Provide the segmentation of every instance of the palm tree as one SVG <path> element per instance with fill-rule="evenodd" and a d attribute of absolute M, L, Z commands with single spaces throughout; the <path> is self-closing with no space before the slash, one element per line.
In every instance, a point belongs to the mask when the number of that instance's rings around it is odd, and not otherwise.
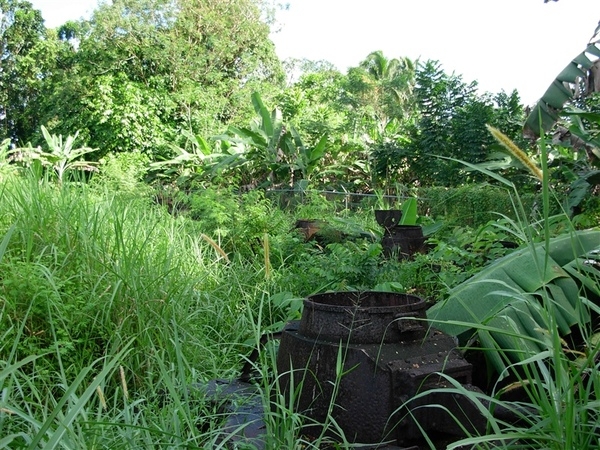
<path fill-rule="evenodd" d="M 361 64 L 373 81 L 377 83 L 379 88 L 391 94 L 395 98 L 398 103 L 406 102 L 411 96 L 415 73 L 415 63 L 406 57 L 387 59 L 381 51 L 371 52 Z"/>
<path fill-rule="evenodd" d="M 381 51 L 376 51 L 371 53 L 355 68 L 349 74 L 350 78 L 354 80 L 354 90 L 359 104 L 363 107 L 376 123 L 377 138 L 382 138 L 389 124 L 395 120 L 401 121 L 409 117 L 413 110 L 413 98 L 412 94 L 415 77 L 415 63 L 407 57 L 387 59 Z"/>

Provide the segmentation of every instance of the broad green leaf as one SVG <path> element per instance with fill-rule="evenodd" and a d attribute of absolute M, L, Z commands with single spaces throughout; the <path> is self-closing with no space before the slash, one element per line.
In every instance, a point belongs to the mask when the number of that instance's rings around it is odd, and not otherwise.
<path fill-rule="evenodd" d="M 271 119 L 271 116 L 267 109 L 264 105 L 261 98 L 260 94 L 258 92 L 254 92 L 251 97 L 254 108 L 257 114 L 261 116 L 262 121 L 262 125 L 268 136 L 273 134 L 273 123 Z"/>
<path fill-rule="evenodd" d="M 590 185 L 585 178 L 580 178 L 573 183 L 572 183 L 566 202 L 566 209 L 569 210 L 579 205 L 584 198 L 585 198 L 590 187 Z"/>
<path fill-rule="evenodd" d="M 245 139 L 245 142 L 255 146 L 264 147 L 267 145 L 267 137 L 259 130 L 253 130 L 246 128 L 241 128 L 230 126 L 229 131 L 233 134 L 241 138 Z M 235 138 L 233 139 L 229 138 L 230 140 L 235 142 Z"/>
<path fill-rule="evenodd" d="M 595 261 L 589 254 L 584 258 L 578 258 L 564 266 L 565 271 L 569 273 L 572 278 L 578 280 L 585 292 L 589 292 L 593 296 L 600 297 L 600 271 L 596 268 L 594 263 L 590 264 L 590 261 Z M 600 257 L 600 256 L 596 256 L 596 262 Z"/>
<path fill-rule="evenodd" d="M 281 137 L 284 132 L 284 125 L 282 119 L 281 112 L 274 109 L 272 117 L 273 118 L 272 123 L 271 134 L 269 134 L 268 130 L 264 130 L 265 134 L 268 139 L 268 148 L 270 152 L 276 154 L 279 149 L 279 145 Z"/>
<path fill-rule="evenodd" d="M 400 221 L 400 225 L 415 225 L 417 221 L 417 202 L 415 198 L 408 198 L 402 205 L 402 213 Z"/>
<path fill-rule="evenodd" d="M 548 252 L 549 256 L 562 267 L 570 263 L 578 257 L 600 247 L 600 231 L 595 229 L 591 229 L 564 234 L 551 240 Z"/>
<path fill-rule="evenodd" d="M 578 108 L 570 108 L 566 110 L 565 109 L 564 114 L 573 117 L 573 116 L 583 118 L 592 122 L 600 123 L 600 113 L 585 111 Z"/>
<path fill-rule="evenodd" d="M 289 128 L 294 143 L 297 148 L 300 149 L 304 150 L 305 146 L 298 131 L 297 130 L 293 125 L 290 125 Z"/>
<path fill-rule="evenodd" d="M 585 73 L 578 67 L 578 64 L 581 64 L 587 67 L 592 65 L 591 61 L 587 58 L 586 58 L 584 54 L 580 54 L 577 58 L 563 69 L 556 78 L 557 80 L 570 82 L 571 83 L 575 82 L 578 77 L 584 77 Z M 565 91 L 570 94 L 571 93 L 567 90 Z M 571 97 L 568 95 L 567 99 Z M 557 82 L 555 81 L 553 84 Z"/>
<path fill-rule="evenodd" d="M 551 86 L 548 89 L 544 95 L 544 102 L 549 106 L 557 110 L 561 109 L 567 100 L 568 101 L 573 96 L 572 92 L 565 87 L 561 81 L 555 80 Z"/>
<path fill-rule="evenodd" d="M 317 144 L 312 150 L 310 153 L 310 158 L 311 162 L 313 162 L 317 161 L 321 158 L 323 157 L 326 152 L 327 146 L 328 141 L 327 136 L 323 135 L 320 139 Z"/>
<path fill-rule="evenodd" d="M 520 331 L 537 342 L 543 342 L 545 330 L 552 326 L 557 326 L 562 334 L 568 334 L 572 325 L 590 320 L 588 312 L 581 304 L 579 296 L 579 287 L 574 278 L 580 280 L 586 276 L 577 270 L 578 277 L 571 276 L 576 269 L 573 263 L 579 256 L 600 248 L 600 230 L 587 230 L 564 235 L 550 240 L 547 252 L 543 243 L 524 248 L 498 260 L 465 282 L 451 290 L 448 299 L 438 303 L 427 311 L 433 326 L 449 334 L 466 336 L 477 331 L 481 343 L 490 349 L 487 354 L 498 371 L 503 369 L 502 363 L 509 352 L 516 359 L 519 354 L 526 355 L 535 349 L 530 339 L 518 339 Z M 482 323 L 502 331 L 481 330 Z M 542 308 L 540 301 L 544 297 L 552 303 Z M 552 311 L 553 323 L 549 322 L 547 311 Z M 493 355 L 494 351 L 502 353 Z"/>
<path fill-rule="evenodd" d="M 532 130 L 537 135 L 540 129 L 547 131 L 551 128 L 558 119 L 559 116 L 557 111 L 550 109 L 549 105 L 540 100 L 526 119 L 525 128 Z"/>
<path fill-rule="evenodd" d="M 593 61 L 589 59 L 585 53 L 582 53 L 573 59 L 572 64 L 576 66 L 579 65 L 585 69 L 589 70 L 593 65 Z M 585 76 L 585 71 L 584 73 L 581 69 L 577 69 L 581 72 L 581 75 L 576 75 L 579 76 Z M 577 78 L 574 78 L 571 82 L 575 82 Z M 575 74 L 574 70 L 572 74 Z M 566 79 L 563 80 L 567 81 Z"/>
<path fill-rule="evenodd" d="M 589 44 L 586 49 L 585 52 L 595 56 L 600 57 L 600 49 L 597 45 L 593 44 Z M 600 25 L 596 30 L 595 34 L 599 34 L 598 33 L 600 30 Z"/>
<path fill-rule="evenodd" d="M 196 135 L 188 130 L 183 130 L 182 133 L 187 139 L 193 145 L 194 149 L 198 149 L 203 155 L 207 156 L 211 154 L 212 150 L 206 139 L 205 140 L 202 136 Z"/>

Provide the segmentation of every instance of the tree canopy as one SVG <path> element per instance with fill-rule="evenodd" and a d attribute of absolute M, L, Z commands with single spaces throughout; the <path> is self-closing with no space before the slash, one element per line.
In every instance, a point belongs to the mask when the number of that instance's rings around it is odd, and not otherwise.
<path fill-rule="evenodd" d="M 46 124 L 56 133 L 71 134 L 78 130 L 90 145 L 108 151 L 156 151 L 178 137 L 180 129 L 193 129 L 206 134 L 216 133 L 227 123 L 246 120 L 252 111 L 247 100 L 252 92 L 283 81 L 283 72 L 269 37 L 269 27 L 262 19 L 261 3 L 253 0 L 216 0 L 199 2 L 192 0 L 118 0 L 100 5 L 89 21 L 67 23 L 57 30 L 45 30 L 40 13 L 23 0 L 3 0 L 3 48 L 3 84 L 11 87 L 5 93 L 5 135 L 22 142 L 35 139 L 40 125 Z M 19 108 L 26 109 L 28 126 L 19 123 Z M 32 109 L 34 96 L 39 102 Z"/>
<path fill-rule="evenodd" d="M 30 136 L 38 130 L 40 122 L 38 103 L 48 79 L 52 78 L 57 67 L 63 59 L 62 48 L 54 31 L 45 29 L 40 12 L 32 7 L 30 2 L 22 0 L 0 0 L 0 138 L 10 138 L 17 141 L 25 136 Z"/>
<path fill-rule="evenodd" d="M 110 152 L 143 152 L 155 161 L 180 160 L 176 152 L 196 149 L 200 160 L 218 161 L 220 173 L 236 173 L 234 180 L 246 185 L 289 184 L 307 178 L 316 183 L 343 183 L 350 189 L 370 189 L 399 182 L 412 183 L 460 184 L 465 178 L 458 165 L 439 156 L 480 163 L 491 153 L 491 140 L 485 128 L 486 123 L 497 125 L 515 139 L 521 130 L 513 125 L 523 119 L 518 94 L 479 94 L 476 83 L 465 83 L 459 75 L 447 75 L 439 62 L 387 56 L 381 51 L 370 52 L 358 65 L 343 73 L 324 61 L 279 61 L 270 37 L 269 6 L 264 0 L 116 0 L 100 4 L 89 20 L 71 21 L 53 30 L 45 28 L 41 15 L 26 0 L 1 0 L 2 62 L 0 73 L 1 136 L 18 145 L 43 143 L 42 124 L 54 135 L 77 135 L 85 145 L 98 150 L 90 156 L 97 159 Z M 264 128 L 266 114 L 276 114 L 269 120 L 282 126 L 277 134 Z M 284 66 L 295 76 L 286 84 Z M 194 170 L 194 174 L 215 174 L 212 170 Z M 221 170 L 226 163 L 236 168 L 234 172 Z M 256 107 L 257 98 L 265 105 Z"/>

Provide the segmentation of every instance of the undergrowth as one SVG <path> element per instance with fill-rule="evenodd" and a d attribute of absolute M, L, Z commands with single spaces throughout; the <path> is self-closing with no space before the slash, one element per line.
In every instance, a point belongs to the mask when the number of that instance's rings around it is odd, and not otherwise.
<path fill-rule="evenodd" d="M 247 356 L 265 331 L 278 331 L 287 320 L 299 318 L 303 297 L 328 290 L 383 290 L 415 293 L 433 303 L 446 297 L 449 290 L 485 266 L 527 242 L 509 219 L 499 218 L 476 229 L 445 227 L 429 237 L 429 251 L 405 260 L 384 257 L 379 241 L 382 232 L 375 223 L 372 208 L 349 210 L 315 194 L 291 210 L 283 210 L 257 190 L 245 194 L 204 188 L 182 200 L 184 208 L 158 204 L 147 187 L 140 183 L 141 173 L 131 168 L 126 184 L 119 184 L 119 171 L 90 183 L 71 181 L 59 183 L 29 170 L 0 180 L 0 448 L 218 448 L 223 412 L 191 385 L 214 378 L 234 378 Z M 271 429 L 280 428 L 270 447 L 318 445 L 302 441 L 300 418 L 289 399 L 279 404 L 278 416 L 267 416 Z M 316 218 L 329 223 L 329 232 L 310 240 L 295 228 L 296 219 Z M 278 394 L 274 379 L 261 388 L 267 397 Z M 264 353 L 260 370 L 269 372 L 274 357 Z M 581 368 L 581 378 L 592 379 L 588 369 Z"/>

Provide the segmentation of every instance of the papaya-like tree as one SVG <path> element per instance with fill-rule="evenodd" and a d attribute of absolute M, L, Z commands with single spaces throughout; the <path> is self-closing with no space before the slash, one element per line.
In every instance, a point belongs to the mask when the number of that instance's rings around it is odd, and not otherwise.
<path fill-rule="evenodd" d="M 388 176 L 392 173 L 396 173 L 398 180 L 409 183 L 431 184 L 448 186 L 459 185 L 478 176 L 473 173 L 466 174 L 461 164 L 447 158 L 475 163 L 483 162 L 492 150 L 493 140 L 486 131 L 486 124 L 511 127 L 507 131 L 512 139 L 521 130 L 513 124 L 522 121 L 523 115 L 518 93 L 478 94 L 476 82 L 467 83 L 458 75 L 445 73 L 438 61 L 426 61 L 418 65 L 414 92 L 418 108 L 414 123 L 409 128 L 405 137 L 380 148 L 376 154 L 378 171 Z"/>

